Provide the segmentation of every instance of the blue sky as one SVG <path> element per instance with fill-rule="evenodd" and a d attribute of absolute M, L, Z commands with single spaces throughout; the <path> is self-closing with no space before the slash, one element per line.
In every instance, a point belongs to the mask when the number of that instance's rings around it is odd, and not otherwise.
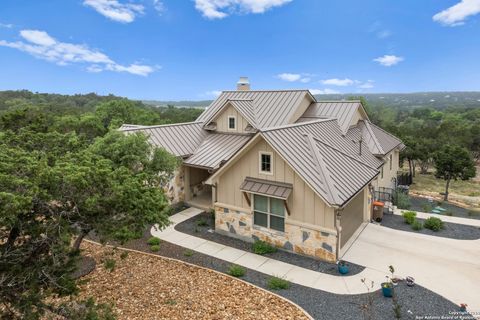
<path fill-rule="evenodd" d="M 249 76 L 253 89 L 273 89 L 306 88 L 316 93 L 329 92 L 356 93 L 367 92 L 480 91 L 480 0 L 435 0 L 371 1 L 345 0 L 332 1 L 318 0 L 30 0 L 2 0 L 0 4 L 0 89 L 27 89 L 40 92 L 114 94 L 139 99 L 189 100 L 212 99 L 219 90 L 234 89 L 238 76 Z"/>

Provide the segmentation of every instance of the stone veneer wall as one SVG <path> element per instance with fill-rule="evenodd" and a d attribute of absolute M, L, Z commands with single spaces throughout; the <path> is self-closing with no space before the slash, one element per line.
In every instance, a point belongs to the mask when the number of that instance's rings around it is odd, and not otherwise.
<path fill-rule="evenodd" d="M 168 199 L 172 204 L 185 201 L 185 167 L 181 166 L 174 174 L 173 178 L 169 182 L 165 188 L 164 186 L 164 191 Z"/>
<path fill-rule="evenodd" d="M 296 223 L 286 220 L 285 228 L 285 232 L 280 232 L 257 226 L 253 226 L 253 217 L 252 213 L 231 209 L 217 205 L 215 205 L 215 227 L 217 232 L 239 238 L 252 241 L 261 240 L 269 243 L 284 250 L 300 254 L 314 257 L 325 261 L 335 262 L 336 258 L 335 252 L 337 239 L 335 234 L 310 228 L 302 224 L 298 225 Z"/>

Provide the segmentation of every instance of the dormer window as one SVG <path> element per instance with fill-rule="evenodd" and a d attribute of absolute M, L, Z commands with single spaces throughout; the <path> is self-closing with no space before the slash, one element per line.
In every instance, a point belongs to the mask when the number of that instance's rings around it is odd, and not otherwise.
<path fill-rule="evenodd" d="M 259 172 L 262 174 L 267 174 L 271 175 L 273 172 L 272 153 L 268 152 L 260 152 L 259 157 Z"/>
<path fill-rule="evenodd" d="M 231 130 L 236 130 L 236 117 L 234 116 L 228 116 L 228 129 Z"/>

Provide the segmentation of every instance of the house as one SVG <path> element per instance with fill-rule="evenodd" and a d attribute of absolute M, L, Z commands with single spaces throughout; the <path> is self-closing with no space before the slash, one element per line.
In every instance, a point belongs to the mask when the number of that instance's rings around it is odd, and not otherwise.
<path fill-rule="evenodd" d="M 127 134 L 142 132 L 148 135 L 151 143 L 162 148 L 183 159 L 182 165 L 166 190 L 172 202 L 184 201 L 192 205 L 215 210 L 216 232 L 248 241 L 261 239 L 283 249 L 329 261 L 336 260 L 363 224 L 370 221 L 374 190 L 381 188 L 394 188 L 399 164 L 399 153 L 404 146 L 400 140 L 371 123 L 361 101 L 319 101 L 307 90 L 252 91 L 247 79 L 242 78 L 236 91 L 224 91 L 199 117 L 195 122 L 169 125 L 145 126 L 126 125 L 120 129 Z"/>

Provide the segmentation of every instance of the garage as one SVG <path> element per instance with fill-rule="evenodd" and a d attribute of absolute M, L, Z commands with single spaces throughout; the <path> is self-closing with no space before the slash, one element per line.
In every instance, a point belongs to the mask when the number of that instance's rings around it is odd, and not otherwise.
<path fill-rule="evenodd" d="M 364 221 L 365 203 L 365 197 L 366 189 L 355 196 L 347 205 L 342 212 L 341 216 L 341 220 L 340 224 L 342 229 L 341 234 L 340 246 L 343 247 L 354 234 L 357 229 L 361 226 Z"/>

